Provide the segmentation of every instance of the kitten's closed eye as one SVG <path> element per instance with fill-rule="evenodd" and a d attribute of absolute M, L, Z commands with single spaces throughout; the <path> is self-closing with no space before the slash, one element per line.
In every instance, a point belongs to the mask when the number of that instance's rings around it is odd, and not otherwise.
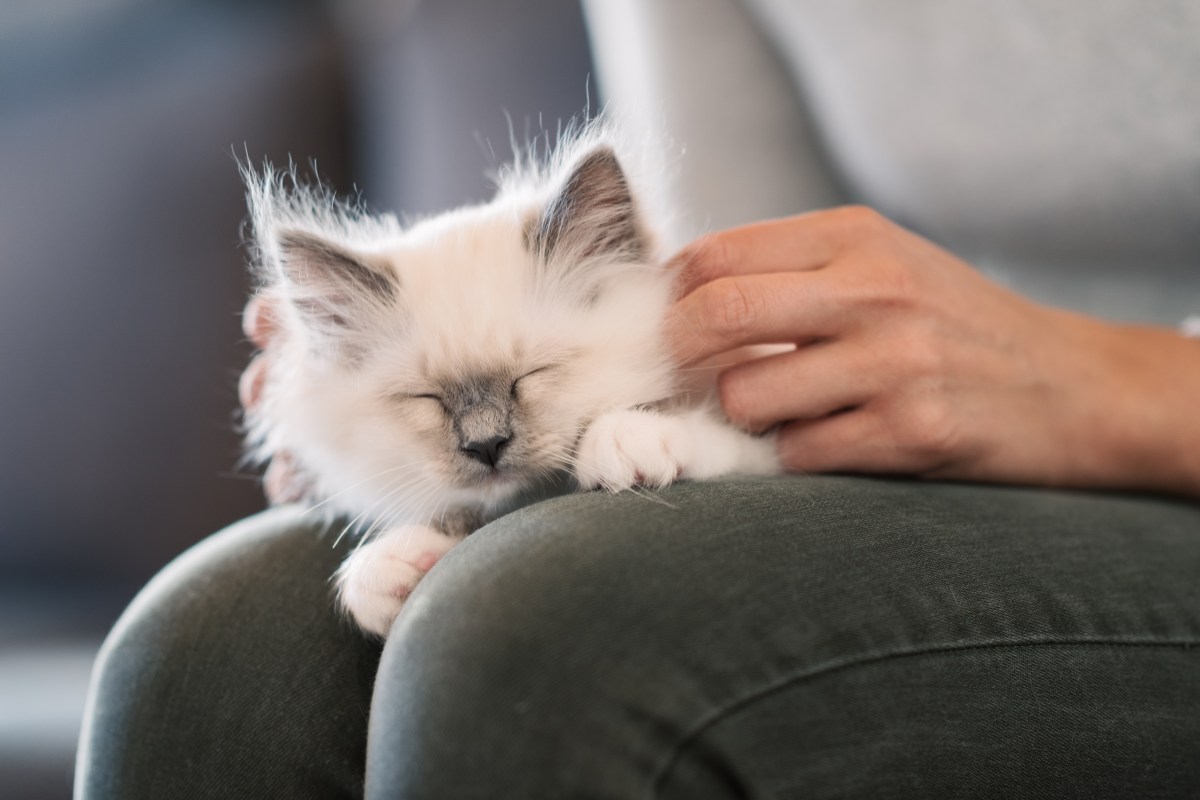
<path fill-rule="evenodd" d="M 387 399 L 393 402 L 400 403 L 409 403 L 415 401 L 419 401 L 423 403 L 431 401 L 437 404 L 443 412 L 449 413 L 449 409 L 444 398 L 440 395 L 433 393 L 416 393 L 408 391 L 397 391 L 388 393 Z"/>
<path fill-rule="evenodd" d="M 407 402 L 416 400 L 437 402 L 443 410 L 449 411 L 449 407 L 444 397 L 434 392 L 418 392 L 399 390 L 389 393 L 388 398 L 396 402 Z M 519 384 L 526 379 L 539 374 L 544 373 L 556 368 L 559 364 L 547 364 L 528 371 L 512 380 L 510 387 L 510 395 L 515 399 L 517 398 Z"/>
<path fill-rule="evenodd" d="M 518 395 L 518 385 L 524 380 L 535 375 L 547 372 L 558 366 L 557 364 L 547 364 L 529 371 L 513 380 L 511 385 L 510 392 L 511 396 L 515 399 Z"/>

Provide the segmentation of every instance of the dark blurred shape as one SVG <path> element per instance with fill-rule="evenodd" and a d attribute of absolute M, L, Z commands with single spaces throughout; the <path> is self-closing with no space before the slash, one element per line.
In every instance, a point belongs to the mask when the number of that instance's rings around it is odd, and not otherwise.
<path fill-rule="evenodd" d="M 74 45 L 71 65 L 37 97 L 18 97 L 0 107 L 0 168 L 7 197 L 0 227 L 3 289 L 0 293 L 0 368 L 6 387 L 0 399 L 0 530 L 5 531 L 0 580 L 144 580 L 171 555 L 206 531 L 259 507 L 259 493 L 252 480 L 231 480 L 239 448 L 234 428 L 233 377 L 242 355 L 236 316 L 247 292 L 238 234 L 244 213 L 234 153 L 285 160 L 290 152 L 313 157 L 327 174 L 343 172 L 345 127 L 337 50 L 327 25 L 311 14 L 278 18 L 259 11 L 232 13 L 219 7 L 169 26 L 164 18 L 119 29 L 99 28 L 96 42 Z"/>
<path fill-rule="evenodd" d="M 344 175 L 346 129 L 339 49 L 335 33 L 311 3 L 283 12 L 261 5 L 125 2 L 59 4 L 0 18 L 0 434 L 0 782 L 7 797 L 67 797 L 84 680 L 99 639 L 138 587 L 169 558 L 208 532 L 262 506 L 255 480 L 231 478 L 238 455 L 232 382 L 245 354 L 236 317 L 247 289 L 238 231 L 244 211 L 233 151 L 284 160 L 289 153 L 317 158 L 325 172 Z"/>
<path fill-rule="evenodd" d="M 236 379 L 251 350 L 240 334 L 239 313 L 248 291 L 241 240 L 245 210 L 235 158 L 318 164 L 320 175 L 345 194 L 360 188 L 368 205 L 412 214 L 483 199 L 491 192 L 485 173 L 510 157 L 507 111 L 519 137 L 583 111 L 590 62 L 579 8 L 553 0 L 322 1 L 246 0 L 18 0 L 0 11 L 0 782 L 0 795 L 26 798 L 67 797 L 84 683 L 97 643 L 133 594 L 163 564 L 194 541 L 263 506 L 256 475 L 237 469 Z"/>

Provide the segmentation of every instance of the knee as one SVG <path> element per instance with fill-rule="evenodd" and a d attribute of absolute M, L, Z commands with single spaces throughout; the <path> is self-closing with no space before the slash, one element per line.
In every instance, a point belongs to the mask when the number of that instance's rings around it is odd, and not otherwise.
<path fill-rule="evenodd" d="M 688 558 L 672 558 L 668 552 L 675 528 L 629 508 L 651 502 L 596 493 L 566 497 L 517 512 L 467 538 L 437 565 L 410 600 L 391 635 L 398 641 L 420 643 L 423 659 L 446 650 L 448 659 L 469 670 L 504 659 L 512 662 L 504 668 L 525 671 L 544 666 L 565 667 L 564 656 L 593 648 L 612 649 L 657 617 L 673 599 L 679 599 L 678 573 Z M 597 663 L 591 652 L 580 660 L 587 665 Z"/>
<path fill-rule="evenodd" d="M 582 495 L 527 509 L 474 535 L 450 552 L 416 589 L 391 632 L 380 665 L 372 708 L 367 785 L 407 796 L 497 797 L 634 796 L 656 748 L 644 738 L 662 735 L 641 724 L 638 710 L 663 688 L 662 670 L 650 666 L 662 649 L 653 642 L 655 624 L 644 608 L 653 601 L 655 583 L 646 580 L 636 540 L 648 532 L 610 524 L 613 497 Z"/>
<path fill-rule="evenodd" d="M 300 614 L 333 616 L 332 597 L 326 582 L 340 558 L 316 524 L 301 518 L 294 509 L 277 509 L 242 521 L 206 539 L 175 559 L 148 583 L 128 607 L 109 636 L 101 653 L 101 669 L 131 668 L 134 663 L 150 668 L 167 656 L 186 650 L 196 652 L 220 650 L 249 631 L 265 632 L 282 627 Z"/>
<path fill-rule="evenodd" d="M 244 521 L 209 538 L 175 560 L 141 591 L 109 634 L 95 665 L 80 747 L 78 786 L 98 796 L 142 796 L 133 787 L 221 780 L 221 769 L 240 759 L 253 760 L 253 750 L 244 739 L 259 728 L 246 722 L 247 711 L 283 718 L 285 705 L 299 703 L 295 696 L 330 674 L 344 679 L 356 669 L 367 674 L 360 682 L 367 685 L 375 661 L 352 646 L 359 635 L 336 613 L 327 582 L 338 557 L 318 531 L 292 511 L 278 510 Z M 205 757 L 181 758 L 196 739 L 214 743 Z M 264 736 L 303 737 L 302 730 L 264 730 Z M 334 667 L 319 664 L 319 658 L 341 657 Z"/>

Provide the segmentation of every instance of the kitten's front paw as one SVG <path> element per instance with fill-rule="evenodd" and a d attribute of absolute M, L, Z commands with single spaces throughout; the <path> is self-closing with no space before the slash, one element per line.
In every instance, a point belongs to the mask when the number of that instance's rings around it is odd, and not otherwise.
<path fill-rule="evenodd" d="M 583 435 L 576 458 L 575 476 L 584 489 L 603 488 L 616 492 L 638 485 L 659 488 L 669 485 L 681 475 L 688 452 L 689 441 L 685 427 L 679 419 L 651 412 L 631 409 L 611 412 L 599 416 Z"/>
<path fill-rule="evenodd" d="M 363 629 L 370 633 L 385 636 L 418 582 L 439 559 L 460 540 L 431 527 L 422 525 L 411 525 L 389 530 L 356 548 L 337 571 L 336 580 L 341 605 Z"/>

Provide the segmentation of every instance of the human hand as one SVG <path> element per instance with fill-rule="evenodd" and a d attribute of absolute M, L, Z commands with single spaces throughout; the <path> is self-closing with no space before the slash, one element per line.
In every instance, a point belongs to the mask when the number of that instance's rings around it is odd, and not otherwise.
<path fill-rule="evenodd" d="M 731 421 L 757 432 L 777 425 L 781 462 L 793 471 L 894 473 L 928 477 L 1059 486 L 1141 488 L 1200 493 L 1200 433 L 1190 407 L 1200 395 L 1200 347 L 1167 330 L 1110 324 L 1035 304 L 994 284 L 953 255 L 867 209 L 851 207 L 760 223 L 707 236 L 685 249 L 675 260 L 681 271 L 682 293 L 667 327 L 678 360 L 687 365 L 747 344 L 790 343 L 797 349 L 739 363 L 719 375 L 720 402 Z"/>
<path fill-rule="evenodd" d="M 245 413 L 250 414 L 262 401 L 264 389 L 269 379 L 272 346 L 278 346 L 282 333 L 276 315 L 278 311 L 276 299 L 267 294 L 259 294 L 249 300 L 243 312 L 243 329 L 247 337 L 259 350 L 244 370 L 239 381 L 239 399 Z M 307 491 L 307 483 L 302 471 L 288 453 L 274 453 L 263 477 L 264 493 L 271 504 L 282 504 L 296 501 L 304 497 Z"/>

